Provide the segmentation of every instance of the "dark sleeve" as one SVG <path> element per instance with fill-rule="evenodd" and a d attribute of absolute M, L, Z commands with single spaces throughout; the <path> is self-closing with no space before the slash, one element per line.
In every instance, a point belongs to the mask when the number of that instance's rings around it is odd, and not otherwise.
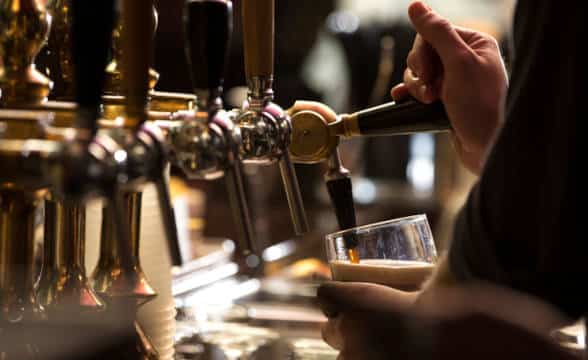
<path fill-rule="evenodd" d="M 578 213 L 582 213 L 580 199 L 585 197 L 577 184 L 583 167 L 588 164 L 579 149 L 579 121 L 588 121 L 584 110 L 588 100 L 583 98 L 580 86 L 586 79 L 585 68 L 588 64 L 582 52 L 587 42 L 585 27 L 586 12 L 580 2 L 561 2 L 542 0 L 519 0 L 515 17 L 514 32 L 514 61 L 506 111 L 506 122 L 487 161 L 478 183 L 473 189 L 456 222 L 453 241 L 449 253 L 450 267 L 457 279 L 463 281 L 479 279 L 496 283 L 535 295 L 555 305 L 569 315 L 577 317 L 583 314 L 588 306 L 587 278 L 588 260 L 585 235 L 580 233 Z"/>

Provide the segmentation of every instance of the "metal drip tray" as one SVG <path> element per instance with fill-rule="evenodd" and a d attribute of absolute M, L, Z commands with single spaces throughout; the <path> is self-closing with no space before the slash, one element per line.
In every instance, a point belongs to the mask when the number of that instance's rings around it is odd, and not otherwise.
<path fill-rule="evenodd" d="M 284 359 L 309 360 L 336 359 L 338 353 L 331 349 L 320 339 L 300 337 L 287 337 L 269 328 L 255 327 L 246 324 L 224 323 L 204 323 L 178 322 L 178 334 L 180 338 L 176 345 L 177 359 L 219 360 L 243 360 L 247 359 L 258 360 L 275 360 Z"/>

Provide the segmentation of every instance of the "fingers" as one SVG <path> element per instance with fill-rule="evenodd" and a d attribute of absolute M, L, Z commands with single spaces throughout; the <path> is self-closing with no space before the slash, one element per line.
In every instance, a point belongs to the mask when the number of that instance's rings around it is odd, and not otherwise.
<path fill-rule="evenodd" d="M 410 95 L 409 91 L 407 87 L 404 83 L 400 83 L 391 89 L 391 97 L 392 97 L 394 101 L 399 102 L 405 99 Z"/>
<path fill-rule="evenodd" d="M 428 7 L 420 1 L 416 1 L 409 8 L 409 17 L 419 35 L 438 53 L 444 65 L 453 60 L 460 51 L 468 50 L 468 47 L 448 20 L 435 13 Z"/>
<path fill-rule="evenodd" d="M 438 94 L 435 88 L 435 84 L 429 83 L 425 83 L 422 79 L 415 75 L 411 68 L 406 68 L 404 74 L 403 79 L 405 87 L 409 94 L 419 101 L 426 104 L 430 104 L 438 98 Z"/>
<path fill-rule="evenodd" d="M 337 115 L 331 108 L 324 104 L 318 102 L 308 101 L 304 101 L 300 100 L 295 102 L 295 104 L 287 111 L 292 115 L 298 112 L 307 110 L 316 112 L 323 116 L 328 123 L 336 121 Z"/>
<path fill-rule="evenodd" d="M 326 323 L 322 324 L 321 329 L 321 334 L 323 339 L 328 345 L 337 350 L 341 351 L 343 348 L 343 336 L 340 330 L 340 323 L 343 316 L 339 316 L 334 318 L 330 318 Z"/>
<path fill-rule="evenodd" d="M 407 57 L 407 66 L 425 83 L 430 83 L 439 75 L 440 61 L 438 56 L 434 50 L 421 36 L 417 34 L 412 48 Z"/>
<path fill-rule="evenodd" d="M 408 311 L 413 305 L 418 293 L 405 292 L 380 285 L 365 283 L 328 282 L 320 286 L 317 292 L 317 297 L 320 307 L 327 316 L 350 310 L 360 310 L 384 312 L 391 314 L 402 314 Z"/>
<path fill-rule="evenodd" d="M 322 328 L 322 335 L 325 342 L 335 349 L 340 351 L 340 357 L 344 359 L 369 359 L 373 360 L 382 359 L 389 359 L 393 354 L 391 351 L 390 344 L 384 339 L 396 339 L 400 341 L 405 338 L 407 334 L 404 328 L 397 327 L 396 323 L 403 323 L 394 316 L 390 317 L 388 314 L 375 312 L 362 312 L 350 311 L 329 320 Z"/>

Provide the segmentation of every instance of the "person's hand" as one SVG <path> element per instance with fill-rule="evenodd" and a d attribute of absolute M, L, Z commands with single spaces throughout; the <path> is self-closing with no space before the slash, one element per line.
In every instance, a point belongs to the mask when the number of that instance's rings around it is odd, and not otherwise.
<path fill-rule="evenodd" d="M 454 141 L 456 149 L 465 166 L 475 173 L 480 174 L 486 155 L 503 120 L 503 109 L 507 91 L 508 79 L 497 41 L 489 35 L 453 25 L 421 2 L 415 2 L 409 8 L 409 16 L 418 34 L 407 59 L 407 68 L 404 73 L 404 82 L 391 89 L 394 100 L 401 100 L 410 94 L 422 103 L 430 103 L 438 99 L 443 102 L 454 130 Z"/>
<path fill-rule="evenodd" d="M 404 292 L 380 285 L 365 283 L 328 282 L 319 288 L 317 295 L 319 305 L 329 320 L 322 326 L 322 336 L 326 343 L 340 351 L 339 359 L 389 359 L 391 354 L 389 348 L 392 342 L 399 345 L 397 351 L 411 334 L 407 330 L 406 320 L 416 299 L 417 293 Z"/>
<path fill-rule="evenodd" d="M 330 282 L 319 287 L 317 295 L 319 305 L 328 318 L 322 329 L 323 338 L 331 346 L 340 351 L 339 360 L 358 359 L 428 358 L 435 359 L 474 358 L 478 359 L 567 358 L 562 350 L 548 338 L 547 334 L 554 328 L 562 326 L 570 321 L 550 306 L 532 297 L 503 288 L 487 285 L 451 287 L 433 287 L 417 293 L 409 293 L 374 284 Z"/>

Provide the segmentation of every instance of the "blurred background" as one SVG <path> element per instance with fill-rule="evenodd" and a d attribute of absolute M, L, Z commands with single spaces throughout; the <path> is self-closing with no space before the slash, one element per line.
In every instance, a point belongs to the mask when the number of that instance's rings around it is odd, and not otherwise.
<path fill-rule="evenodd" d="M 401 81 L 407 55 L 412 45 L 414 32 L 407 18 L 408 0 L 281 0 L 276 2 L 276 59 L 275 90 L 277 103 L 287 109 L 297 100 L 313 100 L 325 103 L 341 114 L 390 101 L 389 88 Z M 426 213 L 433 229 L 438 248 L 442 253 L 451 234 L 453 216 L 463 202 L 475 178 L 461 167 L 454 155 L 447 135 L 418 134 L 420 135 L 364 139 L 345 142 L 341 147 L 343 163 L 352 172 L 358 221 L 360 225 L 418 213 Z M 175 196 L 186 206 L 187 223 L 191 235 L 190 256 L 198 257 L 211 239 L 236 237 L 232 226 L 228 226 L 230 210 L 222 181 L 190 183 L 190 191 L 181 180 L 175 179 Z M 293 237 L 286 203 L 277 168 L 247 165 L 247 186 L 257 233 L 265 247 L 288 241 Z M 161 75 L 157 90 L 190 92 L 191 88 L 185 62 L 180 15 L 184 0 L 156 0 L 159 17 L 159 26 L 156 36 L 155 68 Z M 330 206 L 323 181 L 324 165 L 299 165 L 296 169 L 311 223 L 312 233 L 296 241 L 296 251 L 292 251 L 293 260 L 310 257 L 323 258 L 322 241 L 325 234 L 337 230 L 336 219 Z M 514 0 L 432 0 L 427 3 L 457 24 L 474 28 L 491 34 L 499 40 L 508 64 L 508 35 Z M 246 96 L 244 76 L 240 22 L 240 1 L 234 1 L 235 29 L 225 85 L 226 107 L 239 107 Z"/>

